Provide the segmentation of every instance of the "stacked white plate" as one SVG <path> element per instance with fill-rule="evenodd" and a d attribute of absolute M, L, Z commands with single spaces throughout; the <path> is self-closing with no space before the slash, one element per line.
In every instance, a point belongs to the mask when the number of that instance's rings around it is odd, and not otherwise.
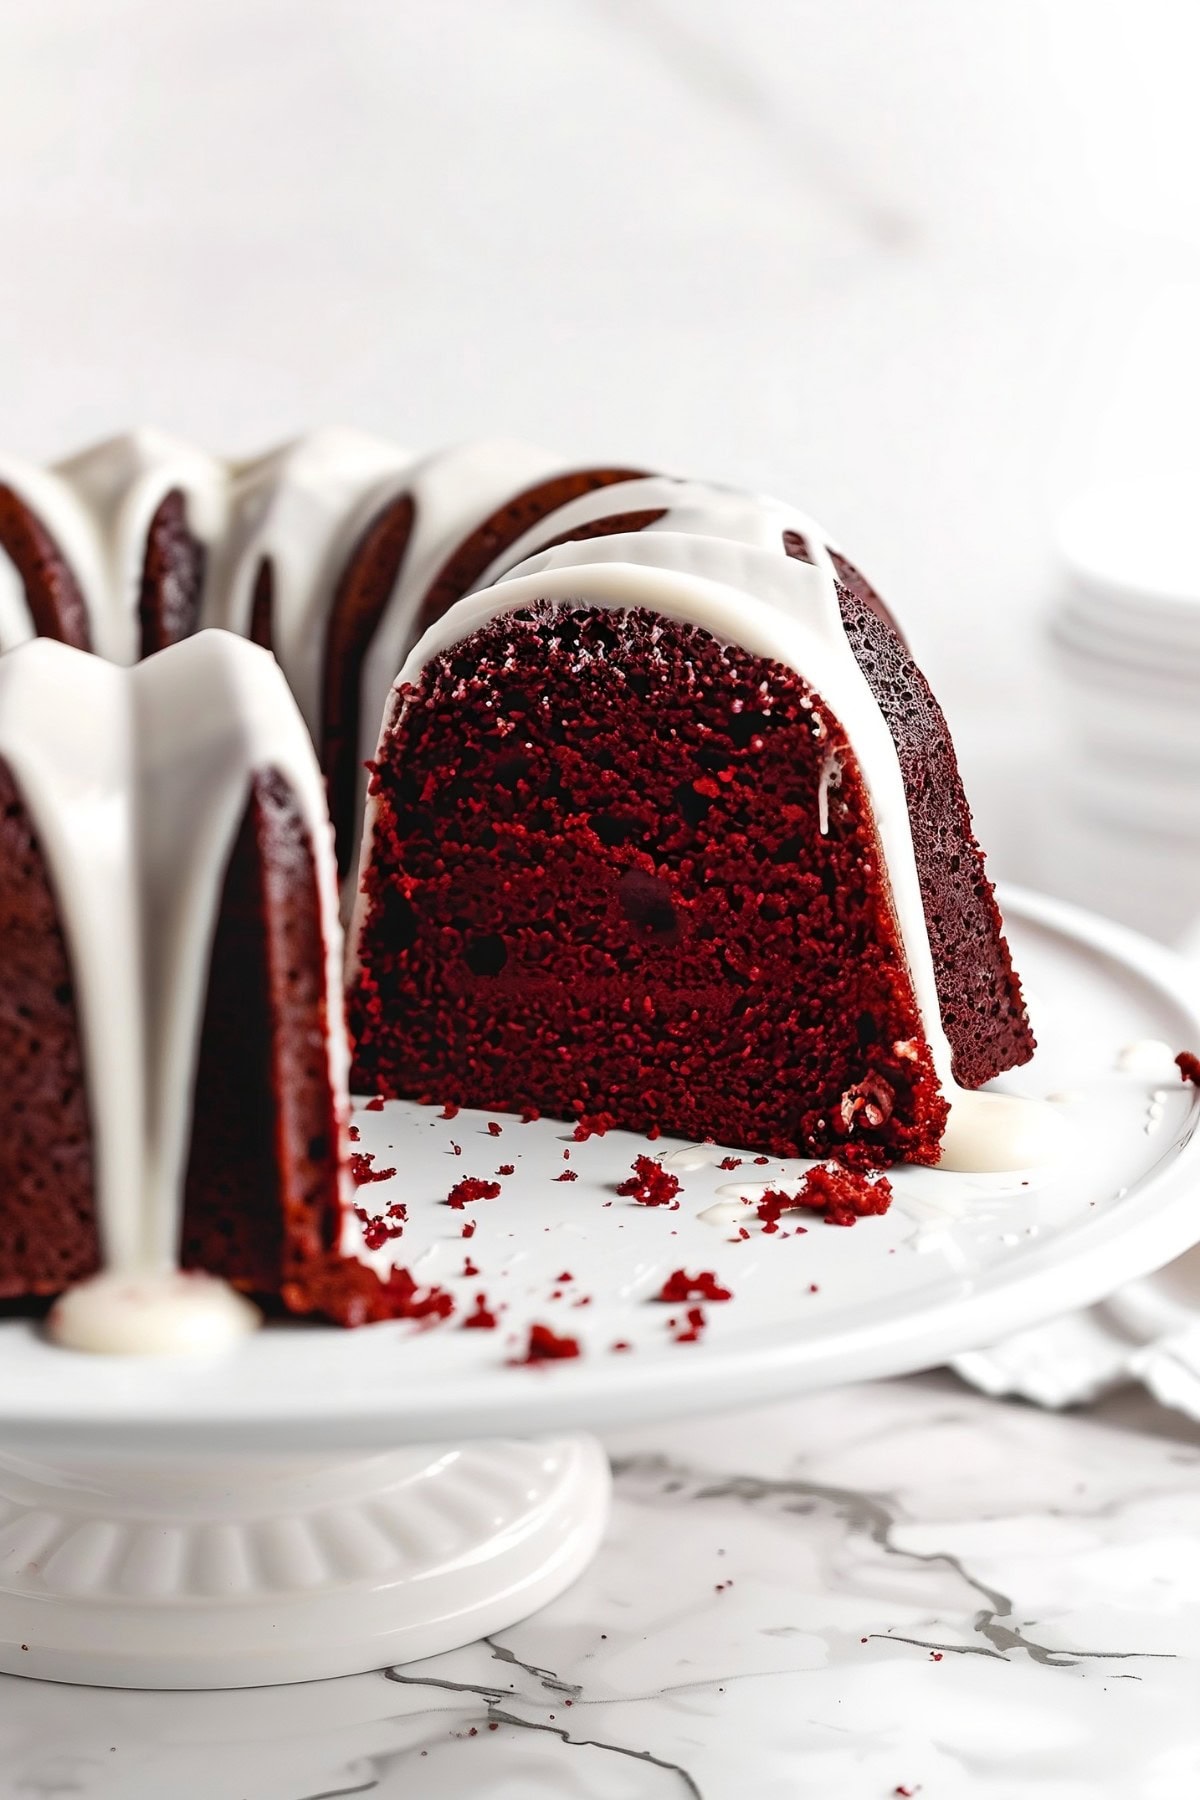
<path fill-rule="evenodd" d="M 1058 544 L 1067 582 L 1050 627 L 1062 702 L 1062 755 L 1058 766 L 1047 874 L 1060 892 L 1171 941 L 1186 933 L 1200 913 L 1200 506 L 1200 469 L 1092 491 L 1075 502 L 1061 520 Z"/>

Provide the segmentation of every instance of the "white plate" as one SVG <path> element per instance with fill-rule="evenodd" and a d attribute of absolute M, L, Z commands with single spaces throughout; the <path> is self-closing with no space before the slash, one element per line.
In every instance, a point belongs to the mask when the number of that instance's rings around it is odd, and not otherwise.
<path fill-rule="evenodd" d="M 450 1121 L 408 1103 L 359 1114 L 363 1149 L 400 1173 L 361 1191 L 373 1211 L 402 1198 L 410 1215 L 397 1255 L 422 1280 L 451 1288 L 461 1319 L 476 1291 L 505 1307 L 498 1331 L 391 1324 L 355 1330 L 277 1325 L 207 1361 L 92 1358 L 55 1349 L 25 1320 L 0 1324 L 0 1433 L 130 1449 L 352 1447 L 594 1428 L 763 1399 L 779 1393 L 920 1368 L 1096 1300 L 1122 1283 L 1160 1267 L 1200 1238 L 1200 1145 L 1194 1137 L 1200 1094 L 1168 1076 L 1158 1106 L 1152 1079 L 1115 1072 L 1115 1054 L 1132 1039 L 1158 1039 L 1175 1048 L 1200 1046 L 1200 998 L 1185 964 L 1147 941 L 1060 903 L 1010 893 L 1007 920 L 1042 1046 L 1033 1067 L 999 1085 L 1021 1093 L 1063 1093 L 1069 1155 L 1051 1171 L 1003 1178 L 901 1169 L 891 1213 L 841 1230 L 810 1217 L 806 1234 L 731 1240 L 733 1230 L 698 1218 L 738 1178 L 788 1180 L 802 1165 L 683 1170 L 679 1211 L 650 1210 L 614 1194 L 638 1151 L 670 1156 L 679 1146 L 616 1133 L 577 1144 L 561 1122 L 500 1120 L 502 1135 L 490 1137 L 485 1116 L 463 1112 Z M 677 1344 L 667 1322 L 683 1312 L 649 1298 L 677 1267 L 716 1271 L 735 1298 L 706 1306 L 702 1341 Z M 583 1342 L 579 1360 L 529 1368 L 509 1362 L 534 1319 Z M 499 1198 L 453 1212 L 443 1200 L 460 1176 L 490 1177 L 503 1162 L 516 1165 Z M 467 1252 L 482 1273 L 462 1274 Z M 552 1179 L 570 1167 L 575 1183 Z"/>

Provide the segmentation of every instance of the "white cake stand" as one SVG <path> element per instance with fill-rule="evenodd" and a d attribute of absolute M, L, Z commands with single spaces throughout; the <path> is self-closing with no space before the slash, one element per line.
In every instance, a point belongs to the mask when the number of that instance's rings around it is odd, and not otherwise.
<path fill-rule="evenodd" d="M 453 1292 L 457 1317 L 430 1330 L 407 1322 L 356 1331 L 275 1325 L 212 1360 L 92 1359 L 53 1348 L 28 1321 L 0 1324 L 0 1670 L 80 1683 L 167 1688 L 257 1685 L 340 1675 L 436 1653 L 506 1627 L 560 1593 L 591 1559 L 604 1529 L 610 1482 L 600 1446 L 576 1432 L 757 1401 L 803 1388 L 911 1371 L 1089 1302 L 1180 1254 L 1200 1236 L 1200 1096 L 1149 1048 L 1117 1067 L 1131 1042 L 1200 1047 L 1200 998 L 1183 963 L 1145 941 L 1063 905 L 1010 893 L 1005 911 L 1041 1045 L 1034 1067 L 1001 1086 L 1058 1098 L 1066 1152 L 1051 1169 L 1002 1177 L 899 1170 L 891 1213 L 843 1231 L 785 1218 L 779 1233 L 740 1235 L 731 1185 L 793 1177 L 801 1165 L 715 1166 L 726 1153 L 613 1133 L 576 1144 L 567 1126 L 397 1105 L 359 1113 L 360 1149 L 397 1173 L 360 1191 L 372 1212 L 403 1199 L 409 1220 L 391 1251 L 421 1281 Z M 663 1157 L 683 1182 L 678 1211 L 642 1208 L 614 1192 L 639 1151 Z M 668 1272 L 714 1270 L 734 1299 L 704 1306 L 700 1337 L 685 1342 L 686 1310 L 654 1300 Z M 531 1367 L 517 1362 L 534 1320 L 581 1343 L 579 1358 Z M 445 1196 L 462 1175 L 496 1176 L 502 1196 L 454 1211 Z M 460 1328 L 480 1292 L 500 1320 L 496 1330 Z"/>

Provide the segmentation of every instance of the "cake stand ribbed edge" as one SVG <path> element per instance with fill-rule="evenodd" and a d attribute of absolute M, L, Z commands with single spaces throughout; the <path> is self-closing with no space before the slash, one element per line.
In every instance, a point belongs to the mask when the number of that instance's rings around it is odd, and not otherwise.
<path fill-rule="evenodd" d="M 85 1685 L 171 1689 L 259 1686 L 335 1677 L 434 1655 L 510 1626 L 559 1595 L 586 1566 L 599 1546 L 608 1514 L 611 1479 L 602 1450 L 591 1438 L 478 1443 L 456 1450 L 405 1450 L 350 1460 L 310 1458 L 127 1461 L 80 1458 L 38 1462 L 0 1454 L 0 1671 Z"/>

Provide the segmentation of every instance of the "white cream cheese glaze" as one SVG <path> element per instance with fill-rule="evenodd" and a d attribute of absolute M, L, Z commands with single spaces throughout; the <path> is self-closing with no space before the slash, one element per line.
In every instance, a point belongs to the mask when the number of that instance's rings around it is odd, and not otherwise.
<path fill-rule="evenodd" d="M 211 1354 L 225 1349 L 262 1323 L 257 1307 L 223 1281 L 203 1273 L 166 1270 L 156 1275 L 124 1272 L 108 1269 L 66 1290 L 54 1304 L 49 1317 L 49 1333 L 62 1348 L 96 1354 L 121 1355 Z"/>
<path fill-rule="evenodd" d="M 330 1027 L 326 1049 L 332 1093 L 346 1092 L 348 1057 L 340 1007 L 341 935 L 336 900 L 336 866 L 322 780 L 309 739 L 280 670 L 269 653 L 223 632 L 205 631 L 129 669 L 39 638 L 0 658 L 0 757 L 10 766 L 48 866 L 74 978 L 89 1090 L 98 1224 L 105 1275 L 56 1310 L 56 1325 L 74 1341 L 103 1334 L 98 1320 L 137 1290 L 136 1316 L 111 1322 L 122 1348 L 161 1348 L 160 1287 L 205 1312 L 193 1335 L 208 1345 L 224 1327 L 244 1329 L 245 1308 L 215 1297 L 220 1284 L 180 1287 L 177 1266 L 181 1200 L 190 1135 L 192 1099 L 213 937 L 231 848 L 258 772 L 282 775 L 302 816 L 316 865 Z M 132 1346 L 140 1318 L 149 1340 Z"/>
<path fill-rule="evenodd" d="M 148 527 L 165 497 L 176 489 L 184 495 L 189 530 L 207 550 L 199 623 L 249 636 L 256 580 L 264 563 L 271 568 L 273 648 L 312 735 L 320 732 L 326 631 L 338 579 L 373 519 L 391 502 L 406 495 L 413 503 L 413 530 L 362 669 L 359 762 L 372 756 L 389 690 L 413 638 L 416 612 L 447 557 L 493 513 L 528 487 L 570 470 L 561 457 L 515 440 L 482 440 L 421 457 L 363 432 L 329 427 L 244 462 L 222 461 L 162 432 L 143 429 L 103 442 L 46 470 L 13 457 L 0 458 L 0 485 L 10 486 L 29 506 L 60 547 L 85 597 L 94 649 L 108 660 L 131 664 L 139 657 L 138 606 Z M 34 626 L 16 570 L 0 546 L 0 651 L 32 638 Z"/>
<path fill-rule="evenodd" d="M 364 433 L 325 429 L 227 472 L 229 519 L 227 534 L 215 551 L 204 603 L 204 622 L 249 636 L 255 583 L 264 561 L 271 567 L 273 648 L 311 733 L 319 733 L 326 618 L 337 579 L 357 540 L 385 498 L 407 489 L 411 455 Z"/>

